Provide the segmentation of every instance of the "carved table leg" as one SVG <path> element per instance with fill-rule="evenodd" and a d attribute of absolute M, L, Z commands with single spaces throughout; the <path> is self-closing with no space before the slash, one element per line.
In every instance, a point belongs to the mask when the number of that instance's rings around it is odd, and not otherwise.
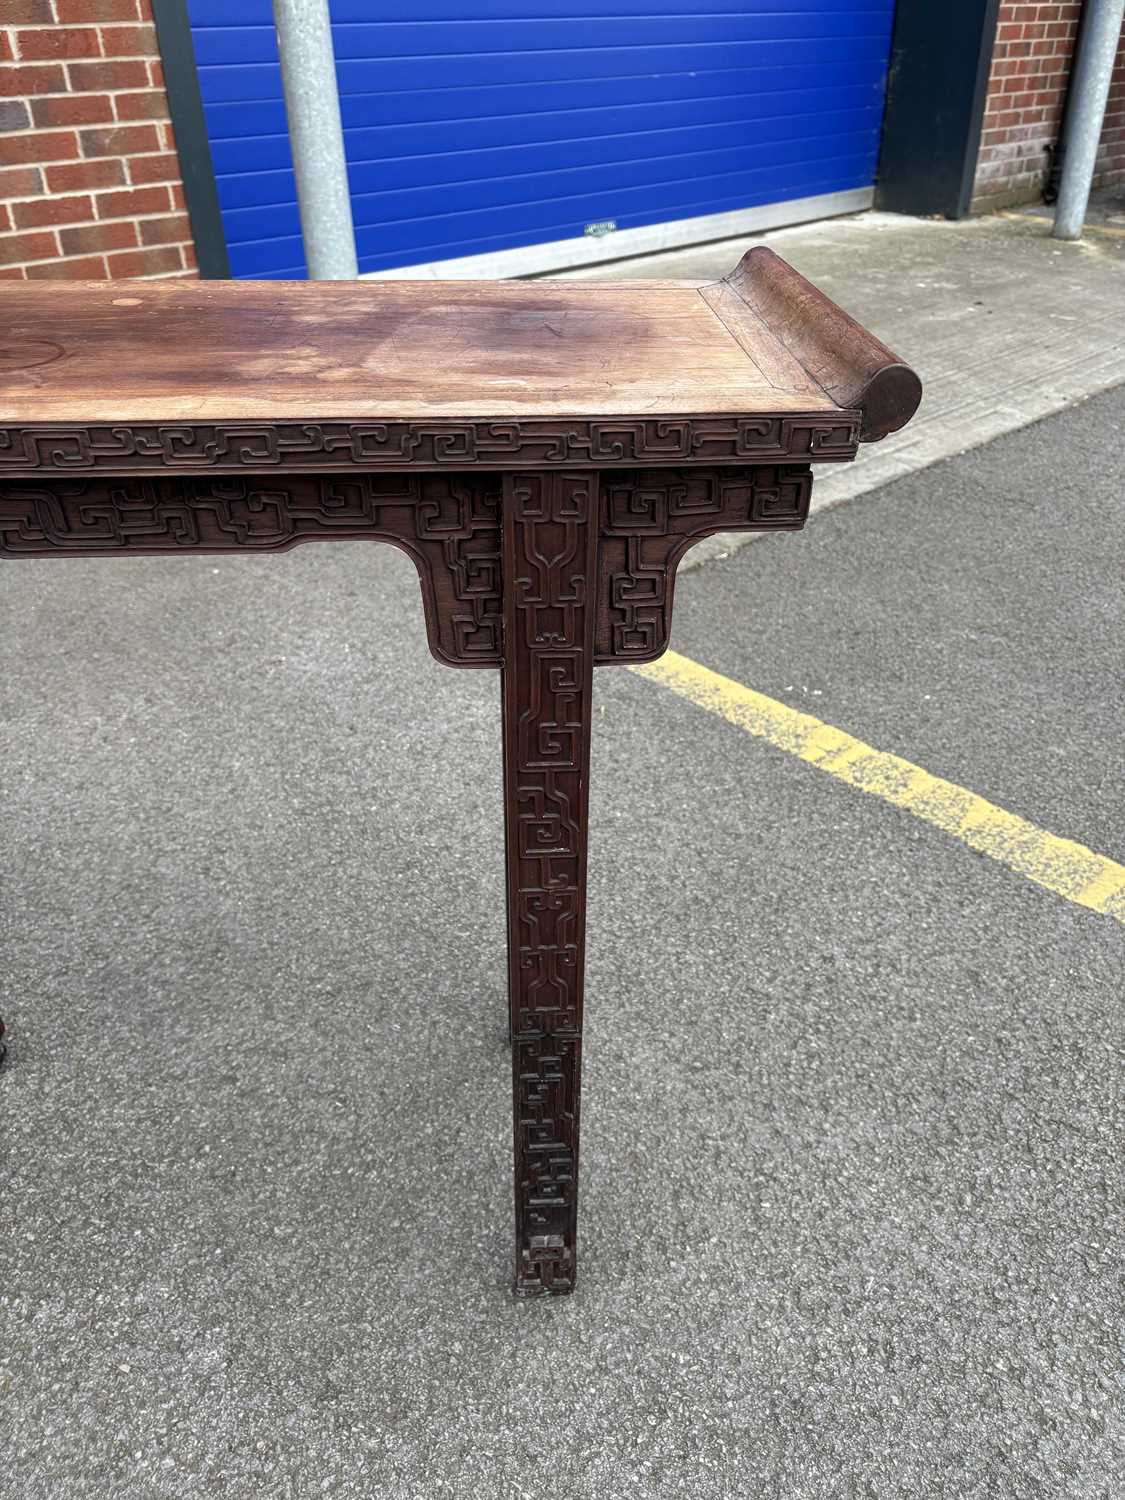
<path fill-rule="evenodd" d="M 504 478 L 502 511 L 504 619 L 503 710 L 508 900 L 509 996 L 513 1059 L 517 1295 L 562 1294 L 575 1286 L 580 1067 L 586 883 L 586 852 L 598 501 L 597 473 L 512 474 Z"/>

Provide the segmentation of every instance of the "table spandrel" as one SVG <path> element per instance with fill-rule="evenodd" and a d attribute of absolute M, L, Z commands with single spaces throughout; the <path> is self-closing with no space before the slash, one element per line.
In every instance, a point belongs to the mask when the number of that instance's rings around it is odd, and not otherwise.
<path fill-rule="evenodd" d="M 566 1293 L 575 1285 L 591 698 L 593 667 L 653 661 L 668 645 L 676 566 L 691 544 L 716 531 L 800 529 L 808 516 L 813 464 L 843 462 L 910 419 L 922 391 L 914 371 L 766 247 L 756 247 L 720 282 L 17 282 L 0 287 L 0 554 L 8 558 L 283 551 L 299 543 L 369 537 L 404 549 L 418 568 L 429 647 L 447 665 L 501 672 L 516 1227 L 515 1284 L 519 1294 Z"/>

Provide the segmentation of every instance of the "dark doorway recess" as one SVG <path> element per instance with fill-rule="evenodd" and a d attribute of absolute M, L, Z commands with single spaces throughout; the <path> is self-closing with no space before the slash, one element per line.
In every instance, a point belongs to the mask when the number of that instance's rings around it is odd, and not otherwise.
<path fill-rule="evenodd" d="M 881 151 L 875 191 L 875 208 L 906 214 L 963 218 L 969 211 L 1000 0 L 898 0 L 893 34 Z"/>

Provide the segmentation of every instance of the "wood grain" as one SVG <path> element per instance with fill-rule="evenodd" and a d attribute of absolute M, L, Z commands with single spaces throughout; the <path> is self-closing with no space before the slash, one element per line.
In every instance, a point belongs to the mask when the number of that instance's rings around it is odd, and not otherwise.
<path fill-rule="evenodd" d="M 661 284 L 328 282 L 270 283 L 176 281 L 132 283 L 11 283 L 0 290 L 0 422 L 44 422 L 371 419 L 642 416 L 647 414 L 833 412 L 840 408 L 764 325 L 749 338 L 734 335 L 696 287 Z"/>
<path fill-rule="evenodd" d="M 701 292 L 737 336 L 753 347 L 765 328 L 841 408 L 857 408 L 861 413 L 860 440 L 874 442 L 903 427 L 916 412 L 923 392 L 919 376 L 894 353 L 765 245 L 752 248 L 728 277 Z"/>

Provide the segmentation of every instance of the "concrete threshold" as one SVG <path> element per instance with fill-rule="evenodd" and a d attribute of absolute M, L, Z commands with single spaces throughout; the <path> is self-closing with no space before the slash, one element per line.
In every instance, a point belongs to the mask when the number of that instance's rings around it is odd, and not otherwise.
<path fill-rule="evenodd" d="M 992 216 L 952 222 L 869 212 L 561 274 L 559 279 L 720 276 L 754 243 L 766 242 L 916 368 L 926 388 L 920 412 L 903 432 L 864 449 L 852 465 L 816 468 L 812 507 L 814 515 L 1049 415 L 1125 380 L 1125 240 L 1104 237 L 1069 243 L 1049 239 L 1049 224 L 1025 215 Z M 719 534 L 692 548 L 680 571 L 726 556 L 764 534 Z"/>

